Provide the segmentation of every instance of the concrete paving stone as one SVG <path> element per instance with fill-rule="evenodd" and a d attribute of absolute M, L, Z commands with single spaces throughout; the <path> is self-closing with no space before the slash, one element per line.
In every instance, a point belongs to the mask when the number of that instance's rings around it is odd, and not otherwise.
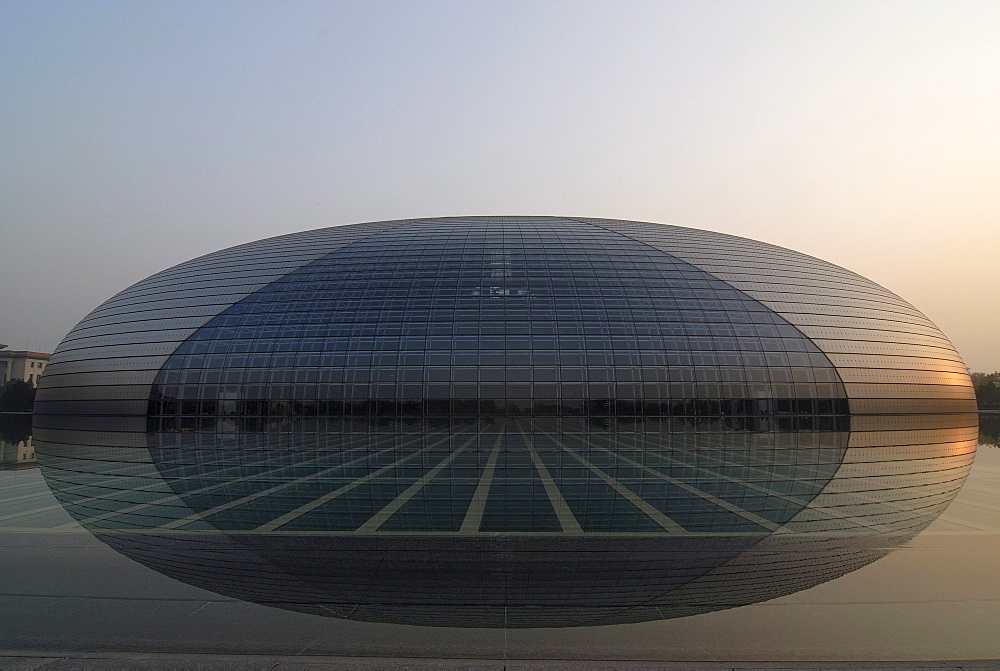
<path fill-rule="evenodd" d="M 54 662 L 60 661 L 59 657 L 12 656 L 6 656 L 0 655 L 0 669 L 7 671 L 32 671 L 43 667 Z"/>
<path fill-rule="evenodd" d="M 947 661 L 931 662 L 786 662 L 768 663 L 724 661 L 712 662 L 612 661 L 428 659 L 369 657 L 351 657 L 165 654 L 135 653 L 95 653 L 64 651 L 42 655 L 27 651 L 0 651 L 0 669 L 22 671 L 41 669 L 48 671 L 104 671 L 110 669 L 129 671 L 308 671 L 316 669 L 348 669 L 360 671 L 544 671 L 653 671 L 659 669 L 674 671 L 685 669 L 696 671 L 742 671 L 792 669 L 836 671 L 919 669 L 938 670 L 997 669 L 1000 660 Z"/>

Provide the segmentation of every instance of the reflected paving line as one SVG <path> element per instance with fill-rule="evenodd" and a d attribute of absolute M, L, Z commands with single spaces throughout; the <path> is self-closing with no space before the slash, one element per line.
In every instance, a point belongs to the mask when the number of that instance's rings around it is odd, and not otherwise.
<path fill-rule="evenodd" d="M 147 462 L 139 461 L 126 461 L 124 462 L 113 462 L 121 465 L 116 468 L 109 468 L 101 470 L 101 475 L 109 479 L 94 482 L 61 487 L 58 490 L 63 493 L 72 493 L 84 490 L 91 490 L 97 487 L 103 487 L 116 492 L 125 491 L 147 491 L 162 485 L 164 480 L 168 480 L 174 478 L 168 472 L 164 472 L 165 466 L 155 464 L 151 461 Z M 152 478 L 145 474 L 126 476 L 139 479 L 144 482 L 153 479 L 154 483 L 133 487 L 121 487 L 123 474 L 138 467 L 146 469 L 154 474 Z M 246 468 L 266 463 L 265 458 L 253 462 L 236 464 L 216 472 L 216 474 L 236 470 L 242 470 Z M 60 472 L 76 473 L 65 467 L 51 467 L 46 478 L 54 478 L 61 482 L 75 482 L 57 477 Z M 198 465 L 203 468 L 225 463 L 225 457 L 212 460 L 199 461 Z M 82 498 L 72 502 L 73 503 L 97 500 L 105 496 L 99 497 Z M 189 448 L 193 445 L 174 445 L 179 448 Z M 260 475 L 252 475 L 247 479 L 256 479 Z M 173 470 L 184 470 L 175 465 Z M 118 483 L 117 487 L 109 486 L 113 483 Z M 311 463 L 312 460 L 301 463 Z"/>
<path fill-rule="evenodd" d="M 871 529 L 899 533 L 901 520 L 897 519 L 889 524 L 868 518 L 884 517 L 887 512 L 910 517 L 910 521 L 921 522 L 935 519 L 939 516 L 936 511 L 946 508 L 964 481 L 965 475 L 960 473 L 957 477 L 944 482 L 936 481 L 934 486 L 956 485 L 944 491 L 926 492 L 928 485 L 922 484 L 903 486 L 887 486 L 865 490 L 830 492 L 826 494 L 838 497 L 838 505 L 810 505 L 811 511 L 819 511 L 838 519 L 849 519 L 855 524 L 867 522 L 866 526 Z M 873 475 L 845 478 L 840 479 L 840 484 L 850 481 L 862 483 L 893 476 Z M 873 512 L 862 514 L 846 514 L 838 510 L 856 506 L 870 506 L 876 508 Z M 942 469 L 936 469 L 908 474 L 909 476 L 921 473 L 939 474 L 948 471 L 961 471 L 967 467 L 963 465 Z M 892 491 L 895 497 L 891 500 L 880 499 L 876 494 Z M 924 505 L 907 505 L 907 502 L 917 502 Z M 904 493 L 911 494 L 908 498 L 901 498 Z"/>
<path fill-rule="evenodd" d="M 983 509 L 993 511 L 1000 511 L 1000 505 L 994 505 L 978 502 L 973 502 L 964 500 L 958 503 L 961 505 Z M 973 490 L 973 491 L 990 493 L 995 495 L 997 491 L 987 492 L 985 490 Z"/>
<path fill-rule="evenodd" d="M 153 466 L 150 462 L 115 462 L 123 465 L 117 468 L 103 470 L 101 475 L 110 479 L 69 486 L 59 487 L 59 491 L 65 493 L 73 493 L 83 490 L 91 490 L 95 488 L 104 486 L 108 483 L 121 482 L 118 478 L 127 477 L 140 479 L 144 482 L 151 479 L 143 475 L 121 475 L 140 466 L 149 468 Z M 75 482 L 72 480 L 68 480 L 58 477 L 59 473 L 76 472 L 66 468 L 53 468 L 48 469 L 46 478 L 61 482 Z M 133 488 L 111 487 L 106 488 L 118 491 L 146 491 L 162 484 L 158 472 L 155 483 Z M 80 500 L 95 500 L 94 498 Z"/>
<path fill-rule="evenodd" d="M 670 450 L 672 454 L 683 454 L 696 455 L 698 460 L 712 462 L 721 467 L 726 467 L 748 474 L 757 473 L 772 481 L 789 481 L 808 485 L 802 479 L 806 474 L 806 467 L 792 459 L 783 464 L 777 464 L 773 461 L 754 456 L 751 452 L 766 449 L 772 453 L 781 452 L 794 457 L 800 448 L 794 443 L 785 445 L 773 444 L 769 447 L 733 444 L 726 448 L 716 448 L 707 449 L 696 440 L 692 443 L 686 434 L 670 434 Z M 707 467 L 712 464 L 697 465 L 693 463 L 671 458 L 677 465 L 706 473 L 714 479 L 721 477 L 737 483 L 745 482 L 739 478 Z M 610 440 L 627 449 L 645 454 L 661 454 L 662 446 L 652 450 L 645 446 L 640 433 L 638 443 L 627 443 L 620 437 L 611 439 L 614 432 L 606 434 Z M 795 467 L 800 473 L 797 477 L 774 472 L 775 466 Z M 744 459 L 740 462 L 724 459 L 720 455 L 739 452 Z M 819 464 L 809 469 L 818 474 Z"/>
<path fill-rule="evenodd" d="M 580 437 L 574 437 L 591 447 L 606 453 L 622 461 L 640 469 L 685 491 L 752 522 L 758 525 L 773 531 L 779 529 L 780 525 L 773 522 L 704 491 L 609 449 L 596 444 Z M 553 437 L 553 439 L 582 463 L 586 463 L 581 457 Z M 642 501 L 645 506 L 657 511 L 648 502 Z M 602 472 L 594 466 L 590 466 L 600 475 Z M 678 524 L 672 523 L 677 527 L 683 530 Z M 644 507 L 643 511 L 648 513 Z M 634 493 L 633 497 L 638 498 Z"/>
<path fill-rule="evenodd" d="M 63 488 L 59 491 L 70 493 L 83 490 L 92 490 L 96 488 L 101 488 L 110 490 L 106 493 L 97 496 L 83 497 L 72 502 L 72 504 L 107 500 L 115 496 L 120 495 L 122 491 L 133 492 L 141 492 L 154 490 L 163 486 L 162 481 L 149 482 L 149 478 L 138 476 L 127 476 L 138 479 L 145 484 L 133 487 L 121 487 L 121 480 L 113 479 L 104 480 Z M 56 503 L 17 513 L 0 516 L 0 522 L 8 521 L 52 511 L 66 510 L 62 504 Z M 50 501 L 52 492 L 47 486 L 43 491 L 38 491 L 34 494 L 3 500 L 12 501 L 40 497 Z M 126 462 L 128 464 L 112 472 L 127 471 L 135 466 L 135 462 Z M 51 530 L 58 530 L 77 526 L 76 522 L 55 527 Z M 109 485 L 116 482 L 119 486 L 115 487 Z"/>
<path fill-rule="evenodd" d="M 716 471 L 685 461 L 676 457 L 666 455 L 659 451 L 645 451 L 616 439 L 611 439 L 612 442 L 634 451 L 666 461 L 688 469 L 702 473 L 713 479 L 731 482 L 760 493 L 803 506 L 807 505 L 808 501 L 789 495 Z M 660 477 L 673 479 L 672 477 L 658 471 L 651 466 L 643 465 L 643 468 L 649 468 Z M 726 462 L 717 458 L 712 459 L 724 465 L 730 465 L 740 468 L 740 464 Z M 767 471 L 757 469 L 761 475 L 769 475 Z M 611 450 L 610 452 L 616 456 L 622 458 L 620 453 Z"/>
<path fill-rule="evenodd" d="M 86 484 L 82 484 L 60 490 L 66 492 L 85 490 L 104 489 L 109 492 L 97 496 L 83 497 L 69 503 L 70 507 L 95 502 L 106 501 L 126 493 L 144 492 L 161 488 L 165 485 L 162 479 L 150 483 L 148 477 L 130 475 L 128 479 L 146 483 L 128 487 L 123 484 L 124 477 L 114 477 L 113 473 L 131 470 L 136 466 L 136 462 L 126 462 L 122 467 L 105 472 L 106 479 Z M 171 492 L 168 496 L 63 524 L 44 527 L 46 531 L 64 531 L 78 529 L 81 524 L 89 524 L 169 505 L 188 507 L 184 497 L 207 493 L 233 484 L 230 480 L 186 492 L 181 495 Z M 201 513 L 196 513 L 155 528 L 160 529 L 172 529 L 184 524 L 201 520 L 202 516 L 226 509 L 288 486 L 293 486 L 316 476 L 309 476 L 258 494 L 246 497 Z M 253 467 L 268 463 L 267 458 L 243 464 L 234 464 L 223 458 L 199 463 L 203 466 L 230 464 L 213 472 L 214 478 L 231 472 L 241 473 L 248 467 Z M 16 513 L 0 516 L 0 522 L 12 521 L 51 512 L 62 512 L 67 509 L 64 505 L 57 503 L 33 508 Z M 273 477 L 278 473 L 290 469 L 297 469 L 325 458 L 321 456 L 316 458 L 248 476 L 247 481 Z M 30 485 L 37 490 L 40 484 L 43 488 L 32 494 L 2 500 L 3 502 L 35 498 L 47 502 L 52 500 L 52 491 L 41 482 Z M 365 459 L 417 441 L 418 437 L 400 445 L 385 449 L 349 463 L 327 469 L 318 475 L 323 475 Z M 347 453 L 370 449 L 365 446 L 346 451 Z M 149 467 L 153 464 L 141 464 Z"/>
<path fill-rule="evenodd" d="M 814 504 L 807 507 L 811 513 L 826 515 L 826 519 L 805 520 L 806 523 L 828 522 L 834 520 L 848 521 L 851 526 L 861 526 L 872 532 L 892 533 L 896 534 L 912 528 L 920 527 L 923 523 L 932 521 L 937 515 L 936 510 L 942 509 L 943 504 L 935 502 L 922 507 L 904 507 L 897 502 L 887 501 L 854 493 L 836 493 L 844 502 L 835 506 Z M 858 506 L 871 506 L 879 509 L 863 512 L 846 512 L 845 509 Z M 886 521 L 886 515 L 895 515 L 894 519 Z M 789 522 L 797 522 L 794 518 Z M 913 500 L 920 500 L 920 496 Z"/>
<path fill-rule="evenodd" d="M 964 508 L 969 508 L 994 512 L 1000 511 L 1000 505 L 973 500 L 980 495 L 988 496 L 990 501 L 997 501 L 997 493 L 1000 488 L 995 486 L 990 488 L 978 486 L 986 482 L 977 479 L 973 482 L 967 481 L 962 490 L 962 495 L 953 502 L 947 509 L 947 514 L 940 515 L 937 519 L 979 531 L 994 534 L 1000 533 L 1000 525 L 988 525 L 966 519 L 961 515 L 974 512 L 962 510 Z M 1000 481 L 992 484 L 1000 485 Z"/>
<path fill-rule="evenodd" d="M 118 516 L 132 514 L 147 509 L 161 507 L 172 503 L 184 507 L 189 506 L 183 497 L 210 492 L 231 485 L 231 482 L 223 482 L 179 494 L 172 492 L 160 499 L 137 504 L 118 510 L 110 511 L 81 520 L 77 523 L 85 524 L 112 519 Z M 130 488 L 122 487 L 121 480 L 115 479 L 103 481 L 109 484 L 114 483 L 118 487 L 109 487 L 115 492 L 95 497 L 83 498 L 72 501 L 69 505 L 73 506 L 106 499 L 124 492 L 132 492 L 147 491 L 161 487 L 165 484 L 165 476 L 155 482 L 139 487 Z M 262 459 L 257 461 L 238 465 L 231 465 L 215 471 L 212 475 L 217 476 L 234 471 L 241 472 L 247 468 L 266 463 L 266 460 Z M 221 458 L 214 461 L 205 462 L 204 466 L 209 466 L 228 463 L 225 459 Z M 91 488 L 102 485 L 97 484 L 82 485 L 76 488 Z M 74 523 L 53 528 L 58 530 L 75 526 Z M 257 474 L 246 479 L 255 479 L 264 474 Z M 287 466 L 279 470 L 284 470 Z"/>
<path fill-rule="evenodd" d="M 765 487 L 687 462 L 672 456 L 668 456 L 659 451 L 648 451 L 644 454 L 706 474 L 712 478 L 732 482 L 751 490 L 794 503 L 804 509 L 810 506 L 811 501 L 807 501 L 800 498 L 774 491 Z M 812 506 L 809 510 L 827 515 L 830 519 L 839 520 L 848 520 L 854 525 L 860 524 L 862 519 L 857 516 L 843 513 L 831 507 L 823 506 Z M 769 476 L 771 472 L 761 469 L 723 460 L 716 457 L 709 458 L 723 465 L 729 465 Z M 866 527 L 874 531 L 899 532 L 899 528 L 867 519 Z M 633 445 L 629 445 L 617 439 L 610 439 L 615 443 L 635 451 L 641 451 Z M 779 533 L 786 530 L 784 525 L 776 525 L 775 531 Z M 793 478 L 783 477 L 782 480 L 796 480 Z M 885 505 L 881 500 L 876 502 Z M 655 474 L 660 472 L 652 469 Z"/>
<path fill-rule="evenodd" d="M 743 481 L 709 470 L 704 469 L 657 452 L 651 454 L 661 459 L 678 463 L 707 473 L 713 477 L 730 480 L 750 489 L 758 490 L 771 496 L 799 503 L 813 512 L 825 514 L 832 520 L 848 520 L 854 525 L 862 525 L 874 531 L 897 533 L 901 530 L 897 523 L 889 524 L 872 519 L 864 519 L 870 515 L 847 514 L 837 509 L 860 505 L 876 505 L 882 508 L 882 513 L 873 513 L 869 516 L 882 515 L 888 510 L 913 516 L 922 521 L 933 513 L 921 512 L 921 508 L 904 507 L 897 501 L 885 501 L 872 496 L 867 496 L 862 492 L 838 492 L 837 496 L 844 502 L 836 506 L 828 506 L 814 505 L 812 501 L 805 501 L 769 490 L 758 485 Z M 926 500 L 926 495 L 918 495 L 912 500 Z M 766 474 L 769 472 L 754 468 L 746 469 Z M 924 507 L 926 509 L 940 504 L 935 503 Z M 721 463 L 728 463 L 723 460 L 715 459 Z M 899 487 L 892 490 L 899 491 Z"/>
<path fill-rule="evenodd" d="M 691 470 L 706 474 L 712 479 L 727 481 L 767 495 L 801 505 L 807 505 L 808 501 L 791 495 L 785 494 L 731 475 L 692 463 L 676 456 L 668 456 L 659 450 L 653 451 L 644 451 L 616 439 L 612 439 L 613 442 L 627 448 Z M 699 454 L 700 458 L 707 458 L 723 466 L 728 466 L 764 476 L 773 481 L 786 481 L 801 482 L 795 478 L 773 473 L 767 470 L 735 462 L 727 461 L 715 456 Z"/>
<path fill-rule="evenodd" d="M 695 446 L 684 448 L 680 452 L 708 462 L 713 462 L 719 467 L 738 470 L 747 475 L 759 474 L 774 482 L 793 482 L 801 484 L 811 484 L 807 478 L 817 477 L 825 481 L 829 479 L 830 473 L 821 470 L 821 464 L 802 464 L 793 459 L 782 462 L 755 457 L 740 461 L 725 458 L 726 453 L 733 453 L 733 449 L 722 450 L 718 449 L 710 451 Z M 794 446 L 776 446 L 770 450 L 775 454 L 783 454 L 787 457 L 797 457 L 801 448 Z M 786 474 L 776 471 L 780 468 L 795 469 L 795 475 Z M 822 464 L 828 467 L 832 464 Z M 741 481 L 737 476 L 736 481 Z M 839 461 L 836 466 L 840 466 Z"/>
<path fill-rule="evenodd" d="M 394 514 L 439 473 L 449 465 L 461 453 L 470 445 L 480 437 L 474 434 L 465 442 L 415 482 L 396 498 L 380 510 L 355 531 L 362 533 L 367 533 L 376 531 Z"/>
<path fill-rule="evenodd" d="M 26 482 L 20 478 L 20 475 L 29 471 L 33 471 L 37 469 L 26 469 L 22 470 L 10 471 L 4 472 L 0 471 L 0 477 L 6 480 L 10 479 L 12 472 L 16 478 L 14 483 L 8 482 L 4 483 L 3 490 L 9 492 L 15 492 L 19 490 L 32 491 L 35 487 L 35 482 Z"/>
<path fill-rule="evenodd" d="M 1000 527 L 984 525 L 960 519 L 956 517 L 948 515 L 940 515 L 935 520 L 939 520 L 971 529 L 981 532 L 992 534 L 1000 533 Z"/>
<path fill-rule="evenodd" d="M 862 492 L 847 492 L 838 494 L 840 506 L 817 506 L 812 499 L 807 500 L 798 496 L 787 494 L 731 475 L 732 469 L 751 475 L 759 475 L 764 479 L 796 482 L 810 487 L 818 493 L 824 488 L 806 480 L 785 475 L 742 462 L 725 460 L 716 455 L 697 454 L 698 460 L 703 462 L 706 457 L 723 468 L 718 470 L 694 463 L 674 455 L 668 456 L 661 451 L 643 451 L 639 446 L 620 440 L 612 441 L 639 454 L 707 475 L 712 479 L 727 481 L 749 490 L 759 492 L 771 498 L 780 498 L 803 508 L 809 506 L 811 512 L 824 516 L 827 521 L 846 520 L 853 525 L 862 524 L 873 531 L 898 532 L 900 519 L 887 524 L 885 518 L 886 513 L 909 516 L 915 522 L 925 519 L 931 510 L 939 506 L 936 502 L 928 504 L 926 496 L 915 496 L 911 499 L 925 504 L 917 508 L 902 501 L 885 501 L 877 499 L 877 490 L 873 490 L 870 496 Z M 780 531 L 784 526 L 731 503 L 640 462 L 629 460 L 629 462 L 726 510 L 773 531 Z M 861 515 L 836 509 L 860 505 L 877 506 L 879 510 Z M 629 459 L 613 450 L 606 450 L 617 458 Z M 790 462 L 788 466 L 804 470 L 803 466 Z M 790 452 L 793 446 L 779 448 Z M 693 448 L 680 453 L 692 454 Z M 818 471 L 817 466 L 809 470 Z"/>
<path fill-rule="evenodd" d="M 675 434 L 670 436 L 672 451 L 696 454 L 700 458 L 747 472 L 759 472 L 776 481 L 792 481 L 801 482 L 803 477 L 811 474 L 825 477 L 820 471 L 821 464 L 805 464 L 798 461 L 802 448 L 798 441 L 789 441 L 787 436 L 775 436 L 765 433 L 745 434 L 748 439 L 739 444 L 734 443 L 725 448 L 716 447 L 708 449 L 696 438 L 693 442 L 685 439 L 687 434 Z M 774 472 L 779 465 L 796 469 L 798 475 L 792 476 Z M 739 453 L 744 461 L 738 462 L 717 455 Z M 776 462 L 774 456 L 782 454 L 789 458 L 784 462 Z M 758 454 L 763 450 L 772 456 L 766 459 Z M 727 434 L 732 437 L 738 434 Z"/>
<path fill-rule="evenodd" d="M 420 438 L 415 438 L 400 444 L 391 446 L 375 452 L 367 452 L 368 447 L 358 448 L 347 452 L 354 452 L 360 450 L 366 450 L 365 454 L 355 459 L 270 488 L 247 496 L 236 499 L 157 527 L 164 530 L 176 529 L 184 525 L 203 520 L 211 524 L 206 518 L 211 516 L 274 494 L 289 488 L 299 486 L 386 453 L 406 446 L 416 442 Z M 290 468 L 298 468 L 303 464 L 297 463 L 256 477 L 266 475 L 270 477 L 276 472 Z M 312 463 L 324 457 L 318 457 L 305 463 Z"/>
<path fill-rule="evenodd" d="M 102 495 L 82 498 L 72 501 L 69 505 L 73 506 L 86 503 L 110 500 L 124 492 L 138 492 L 154 490 L 163 486 L 163 482 L 156 482 L 138 487 L 130 488 L 116 487 L 110 492 Z M 20 513 L 0 516 L 0 523 L 26 516 L 56 510 L 64 510 L 65 506 L 58 503 Z M 82 485 L 83 490 L 101 486 L 100 484 Z M 77 525 L 74 523 L 61 526 L 69 527 Z M 119 481 L 111 480 L 110 482 L 116 482 L 120 485 Z M 55 531 L 62 527 L 55 527 Z M 120 514 L 116 511 L 114 515 Z"/>
<path fill-rule="evenodd" d="M 484 470 L 478 484 L 460 528 L 460 533 L 475 533 L 479 531 L 487 500 L 494 475 L 503 439 L 503 434 L 498 434 Z"/>
<path fill-rule="evenodd" d="M 221 482 L 198 489 L 187 491 L 183 494 L 175 494 L 155 501 L 147 502 L 117 511 L 112 511 L 83 520 L 79 523 L 84 524 L 111 519 L 120 515 L 128 515 L 148 509 L 175 503 L 185 507 L 190 507 L 184 498 L 207 493 L 232 485 L 232 482 Z M 172 521 L 155 528 L 164 530 L 177 528 L 182 525 L 201 520 L 206 515 L 217 510 L 212 508 L 210 511 L 198 512 Z M 287 466 L 257 474 L 241 479 L 246 482 L 273 477 L 282 471 L 318 461 L 323 457 L 317 457 L 308 461 Z M 258 461 L 240 465 L 234 465 L 212 473 L 213 477 L 217 477 L 231 471 L 242 471 L 249 467 L 266 464 L 266 458 Z M 262 492 L 216 507 L 223 510 L 244 501 L 256 498 L 272 490 L 266 490 Z M 278 489 L 297 484 L 297 480 L 273 489 Z"/>
<path fill-rule="evenodd" d="M 51 505 L 48 505 L 52 498 L 51 492 L 46 488 L 37 491 L 33 494 L 16 497 L 7 498 L 2 496 L 2 492 L 0 492 L 0 522 L 7 520 L 15 520 L 28 515 L 43 513 L 48 510 L 52 510 Z M 30 499 L 34 499 L 36 507 L 24 509 L 17 513 L 4 513 L 8 510 L 12 507 L 21 507 L 14 504 L 24 501 L 26 505 L 31 506 Z"/>
<path fill-rule="evenodd" d="M 830 519 L 841 520 L 848 520 L 857 525 L 861 519 L 856 516 L 843 513 L 830 507 L 820 506 L 810 506 L 811 501 L 807 501 L 793 496 L 774 491 L 762 486 L 696 466 L 687 462 L 660 454 L 652 454 L 662 460 L 670 461 L 707 474 L 711 476 L 738 484 L 748 489 L 762 493 L 768 496 L 788 501 L 800 506 L 803 510 L 808 508 L 813 512 L 817 512 L 827 515 Z M 870 522 L 866 526 L 872 530 L 890 532 L 899 530 L 887 525 L 875 522 Z M 776 532 L 788 531 L 784 525 L 778 525 Z"/>
<path fill-rule="evenodd" d="M 397 467 L 443 443 L 449 441 L 452 437 L 449 433 L 442 438 L 429 444 L 425 447 L 343 486 L 320 497 L 267 523 L 256 528 L 253 532 L 271 532 L 352 489 L 364 484 Z"/>
<path fill-rule="evenodd" d="M 537 473 L 541 479 L 544 488 L 564 533 L 583 534 L 582 528 L 572 511 L 560 492 L 551 475 L 534 448 L 531 438 L 525 431 L 519 419 L 515 423 L 520 431 Z"/>
<path fill-rule="evenodd" d="M 134 505 L 128 508 L 107 512 L 81 520 L 78 524 L 85 524 L 108 520 L 123 515 L 129 515 L 147 509 L 173 504 L 184 507 L 188 507 L 185 497 L 207 493 L 224 488 L 234 483 L 226 481 L 180 494 L 173 492 L 163 498 Z M 102 486 L 115 491 L 96 497 L 83 498 L 70 502 L 73 506 L 106 499 L 118 495 L 122 492 L 148 491 L 162 486 L 171 477 L 161 475 L 161 479 L 153 483 L 135 487 L 123 487 L 120 479 L 111 479 L 98 483 L 76 486 L 72 490 L 89 489 Z M 234 472 L 241 475 L 247 468 L 268 464 L 267 458 L 261 458 L 255 461 L 241 464 L 232 464 L 227 458 L 223 457 L 212 461 L 198 462 L 201 468 L 229 464 L 211 473 L 215 477 Z M 282 471 L 299 467 L 321 460 L 322 456 L 305 461 L 282 466 L 273 470 L 254 474 L 240 480 L 251 481 L 273 476 Z M 175 528 L 177 523 L 183 524 L 202 519 L 202 513 L 196 513 L 156 528 L 166 529 Z M 75 527 L 77 522 L 53 527 L 55 531 Z M 349 452 L 367 448 L 357 448 Z M 42 512 L 41 508 L 32 512 Z"/>
<path fill-rule="evenodd" d="M 37 491 L 37 485 L 32 485 L 33 493 L 10 497 L 11 496 L 4 496 L 0 499 L 0 503 L 7 504 L 34 498 L 46 497 L 50 493 L 48 489 L 41 491 Z"/>
<path fill-rule="evenodd" d="M 552 441 L 580 463 L 597 475 L 600 479 L 667 531 L 674 533 L 687 533 L 686 529 L 660 511 L 609 475 L 599 467 L 589 461 L 569 447 L 553 434 L 544 432 Z"/>

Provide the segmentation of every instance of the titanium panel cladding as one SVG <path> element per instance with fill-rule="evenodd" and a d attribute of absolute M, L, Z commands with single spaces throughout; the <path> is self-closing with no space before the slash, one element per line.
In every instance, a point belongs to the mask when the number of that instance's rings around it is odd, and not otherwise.
<path fill-rule="evenodd" d="M 178 579 L 252 601 L 316 614 L 365 620 L 490 627 L 577 626 L 661 619 L 752 603 L 817 584 L 874 560 L 927 526 L 957 494 L 974 456 L 977 426 L 972 384 L 957 352 L 927 317 L 893 293 L 847 270 L 783 248 L 715 233 L 641 222 L 553 217 L 466 217 L 369 223 L 292 234 L 223 250 L 154 275 L 106 301 L 69 333 L 49 362 L 35 401 L 35 441 L 47 481 L 73 517 L 119 551 Z"/>

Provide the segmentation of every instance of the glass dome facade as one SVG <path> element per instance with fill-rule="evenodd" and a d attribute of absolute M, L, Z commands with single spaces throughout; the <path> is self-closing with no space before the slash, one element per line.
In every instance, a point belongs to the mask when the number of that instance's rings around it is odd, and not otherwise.
<path fill-rule="evenodd" d="M 274 605 L 341 617 L 486 626 L 553 626 L 656 619 L 745 603 L 814 584 L 876 558 L 871 538 L 909 538 L 942 511 L 963 482 L 975 451 L 975 401 L 966 369 L 951 344 L 924 315 L 891 292 L 849 271 L 786 249 L 715 233 L 639 222 L 553 217 L 471 217 L 381 222 L 308 231 L 223 250 L 154 275 L 103 303 L 70 332 L 50 361 L 36 400 L 35 433 L 47 479 L 70 513 L 116 548 L 182 580 Z M 719 576 L 755 549 L 758 560 L 798 547 L 784 579 L 746 586 L 734 595 Z M 812 556 L 824 544 L 814 535 L 849 534 L 855 556 L 824 572 Z M 245 559 L 250 547 L 263 563 L 312 586 L 266 590 Z M 217 558 L 240 549 L 213 569 L 198 548 Z M 726 585 L 704 593 L 691 585 Z"/>

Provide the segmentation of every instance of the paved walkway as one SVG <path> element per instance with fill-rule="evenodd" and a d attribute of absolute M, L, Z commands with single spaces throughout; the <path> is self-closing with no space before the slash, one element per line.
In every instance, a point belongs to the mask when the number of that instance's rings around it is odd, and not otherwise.
<path fill-rule="evenodd" d="M 0 669 L 15 671 L 41 669 L 45 671 L 68 670 L 92 671 L 145 669 L 180 671 L 288 671 L 308 669 L 349 669 L 361 671 L 392 670 L 417 671 L 435 670 L 448 671 L 651 671 L 660 669 L 723 670 L 741 671 L 755 669 L 846 669 L 1000 669 L 1000 660 L 905 662 L 797 662 L 775 663 L 747 662 L 676 662 L 516 660 L 421 659 L 311 656 L 221 655 L 127 653 L 93 653 L 66 651 L 53 652 L 0 650 Z"/>

